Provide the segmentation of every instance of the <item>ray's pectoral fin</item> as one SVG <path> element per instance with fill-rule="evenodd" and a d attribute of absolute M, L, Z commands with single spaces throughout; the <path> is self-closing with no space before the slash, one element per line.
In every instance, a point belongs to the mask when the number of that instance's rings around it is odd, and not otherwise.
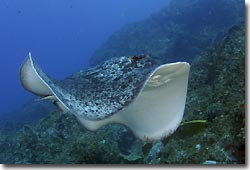
<path fill-rule="evenodd" d="M 44 83 L 34 67 L 33 63 L 34 63 L 30 52 L 29 54 L 22 66 L 20 70 L 20 79 L 21 83 L 25 89 L 39 96 L 52 96 L 53 94 L 46 84 Z"/>
<path fill-rule="evenodd" d="M 37 100 L 37 101 L 46 100 L 52 100 L 54 105 L 60 110 L 64 112 L 64 113 L 68 112 L 68 109 L 58 101 L 58 99 L 55 95 L 53 91 L 50 89 L 49 85 L 45 82 L 41 76 L 41 74 L 49 80 L 50 80 L 45 73 L 44 74 L 38 65 L 35 65 L 34 61 L 31 55 L 31 53 L 29 53 L 28 57 L 27 57 L 22 66 L 20 70 L 20 80 L 23 87 L 27 90 L 41 97 L 42 98 Z M 38 70 L 39 68 L 39 72 L 38 74 Z"/>
<path fill-rule="evenodd" d="M 184 112 L 187 91 L 189 71 L 190 67 L 188 63 L 182 62 L 177 62 L 179 63 L 174 63 L 163 65 L 157 68 L 154 72 L 149 78 L 141 92 L 137 98 L 128 106 L 116 114 L 108 118 L 102 120 L 96 121 L 87 120 L 79 118 L 80 122 L 87 128 L 91 130 L 95 130 L 109 123 L 120 123 L 125 125 L 131 129 L 137 137 L 143 140 L 147 140 L 152 141 L 159 140 L 163 138 L 168 136 L 175 131 L 181 122 Z"/>

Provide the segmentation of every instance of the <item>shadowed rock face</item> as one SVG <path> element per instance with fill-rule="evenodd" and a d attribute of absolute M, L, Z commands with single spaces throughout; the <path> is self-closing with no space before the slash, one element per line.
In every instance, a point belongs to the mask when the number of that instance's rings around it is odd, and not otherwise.
<path fill-rule="evenodd" d="M 118 56 L 139 54 L 143 53 L 150 54 L 150 56 L 159 60 L 164 63 L 180 61 L 191 61 L 209 46 L 224 37 L 224 36 L 231 27 L 239 21 L 244 20 L 245 10 L 244 2 L 240 0 L 208 0 L 210 1 L 198 0 L 193 1 L 187 0 L 173 0 L 170 4 L 159 12 L 146 19 L 145 21 L 127 25 L 113 34 L 93 55 L 90 61 L 91 65 L 95 65 L 110 58 Z"/>

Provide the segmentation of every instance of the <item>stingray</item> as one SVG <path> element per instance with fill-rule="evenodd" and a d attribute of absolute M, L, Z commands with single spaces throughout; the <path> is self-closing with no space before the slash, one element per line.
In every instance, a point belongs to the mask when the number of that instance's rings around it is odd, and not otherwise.
<path fill-rule="evenodd" d="M 131 129 L 135 136 L 144 141 L 156 141 L 168 136 L 174 132 L 181 122 L 183 117 L 185 106 L 187 91 L 189 71 L 190 67 L 188 63 L 184 62 L 179 62 L 160 65 L 153 59 L 146 55 L 142 55 L 126 57 L 112 58 L 101 64 L 89 69 L 81 70 L 62 80 L 56 80 L 45 74 L 37 64 L 29 53 L 28 57 L 23 64 L 20 71 L 20 77 L 21 83 L 25 89 L 42 98 L 50 100 L 64 112 L 71 113 L 78 119 L 81 124 L 89 130 L 93 131 L 105 125 L 112 123 L 119 123 L 124 125 Z"/>

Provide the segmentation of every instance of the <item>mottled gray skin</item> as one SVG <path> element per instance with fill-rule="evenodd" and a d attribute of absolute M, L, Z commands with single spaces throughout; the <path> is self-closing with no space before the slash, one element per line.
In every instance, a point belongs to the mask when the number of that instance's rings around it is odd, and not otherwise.
<path fill-rule="evenodd" d="M 100 120 L 110 116 L 116 113 L 132 102 L 137 97 L 148 78 L 158 65 L 153 59 L 147 56 L 141 56 L 135 61 L 131 61 L 131 57 L 123 57 L 110 59 L 101 65 L 97 65 L 96 67 L 86 70 L 82 70 L 63 80 L 57 81 L 58 80 L 53 80 L 43 73 L 39 67 L 34 62 L 34 66 L 41 78 L 45 81 L 55 94 L 69 109 L 72 113 L 88 120 Z"/>

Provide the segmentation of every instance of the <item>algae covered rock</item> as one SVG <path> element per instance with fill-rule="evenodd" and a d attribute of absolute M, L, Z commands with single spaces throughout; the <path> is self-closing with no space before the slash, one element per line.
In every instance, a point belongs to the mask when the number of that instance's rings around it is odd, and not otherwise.
<path fill-rule="evenodd" d="M 177 164 L 187 163 L 196 164 L 200 164 L 208 160 L 212 160 L 218 164 L 228 164 L 245 163 L 245 76 L 245 28 L 244 23 L 231 28 L 227 37 L 199 57 L 192 63 L 191 68 L 188 94 L 186 108 L 184 116 L 184 121 L 199 119 L 203 119 L 207 120 L 207 126 L 205 130 L 198 134 L 190 136 L 186 136 L 174 134 L 167 141 L 164 149 L 162 150 L 160 158 L 162 163 Z"/>
<path fill-rule="evenodd" d="M 245 7 L 244 1 L 238 0 L 177 0 L 172 0 L 168 6 L 164 8 L 159 12 L 154 14 L 150 17 L 143 21 L 127 25 L 123 27 L 112 35 L 93 55 L 90 61 L 91 65 L 95 65 L 110 58 L 119 56 L 141 54 L 150 54 L 151 57 L 158 59 L 162 62 L 187 61 L 191 61 L 209 46 L 221 39 L 233 25 L 240 21 L 244 20 L 244 15 Z"/>
<path fill-rule="evenodd" d="M 115 163 L 119 163 L 124 160 L 121 156 L 117 145 L 117 141 L 121 133 L 123 132 L 122 127 L 117 127 L 117 133 L 111 133 L 108 127 L 101 129 L 95 133 L 85 130 L 75 119 L 72 115 L 66 114 L 63 115 L 58 112 L 53 112 L 47 117 L 41 120 L 39 124 L 35 126 L 26 126 L 11 139 L 8 140 L 16 143 L 4 153 L 10 153 L 4 163 L 27 164 L 60 164 L 58 163 L 67 164 L 92 164 Z M 2 159 L 0 153 L 0 158 Z"/>

